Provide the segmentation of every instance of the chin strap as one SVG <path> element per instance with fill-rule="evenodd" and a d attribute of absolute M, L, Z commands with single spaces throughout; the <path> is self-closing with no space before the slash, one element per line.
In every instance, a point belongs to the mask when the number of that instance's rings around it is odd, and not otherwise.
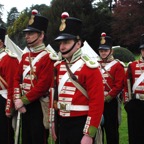
<path fill-rule="evenodd" d="M 40 33 L 37 38 L 33 41 L 29 43 L 26 44 L 29 44 L 27 45 L 32 44 L 38 40 L 41 34 L 42 33 Z"/>
<path fill-rule="evenodd" d="M 65 52 L 61 52 L 63 55 L 69 53 L 75 46 L 77 42 L 76 40 L 75 42 L 71 48 L 67 51 Z"/>

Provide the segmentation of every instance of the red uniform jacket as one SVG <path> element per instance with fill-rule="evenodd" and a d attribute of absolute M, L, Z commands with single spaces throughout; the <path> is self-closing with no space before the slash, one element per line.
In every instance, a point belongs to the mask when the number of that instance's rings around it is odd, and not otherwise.
<path fill-rule="evenodd" d="M 10 113 L 14 106 L 13 103 L 13 80 L 15 79 L 13 79 L 17 68 L 19 63 L 16 57 L 13 55 L 9 53 L 9 54 L 4 51 L 1 53 L 0 54 L 1 55 L 5 55 L 1 57 L 0 55 L 0 75 L 4 80 L 7 84 L 5 86 L 5 83 L 3 83 L 2 79 L 1 82 L 5 88 L 5 90 L 6 88 L 8 92 L 7 96 L 7 100 L 6 111 L 8 113 Z M 3 89 L 0 85 L 0 90 L 4 90 Z"/>
<path fill-rule="evenodd" d="M 31 58 L 31 63 L 35 57 L 42 51 L 39 52 L 35 53 L 34 52 L 26 53 L 22 56 L 22 60 L 21 61 L 17 72 L 15 76 L 14 83 L 14 97 L 17 98 L 21 95 L 20 86 L 21 83 L 22 85 L 23 95 L 21 98 L 24 104 L 27 104 L 38 99 L 43 96 L 45 96 L 48 91 L 51 84 L 53 73 L 53 63 L 55 62 L 50 59 L 50 55 L 48 52 L 42 57 L 37 61 L 33 67 L 33 73 L 30 72 L 30 70 L 24 78 L 23 77 L 23 73 L 28 66 L 30 65 L 29 58 L 29 53 Z"/>
<path fill-rule="evenodd" d="M 118 60 L 112 67 L 107 70 L 107 73 L 104 69 L 103 78 L 104 89 L 105 97 L 109 95 L 110 96 L 113 98 L 117 97 L 118 94 L 123 90 L 124 86 L 124 80 L 125 74 L 124 67 Z M 103 67 L 104 67 L 110 63 L 112 61 L 102 62 L 104 61 L 99 61 L 100 65 Z"/>
<path fill-rule="evenodd" d="M 127 79 L 130 79 L 131 81 L 131 87 L 132 89 L 133 85 L 135 82 L 140 76 L 144 71 L 144 61 L 142 60 L 137 60 L 139 61 L 135 61 L 129 64 L 128 68 L 126 72 L 125 82 L 124 95 L 124 102 L 127 102 L 129 100 L 128 93 L 128 88 Z M 138 94 L 144 94 L 144 80 L 142 80 L 142 81 L 136 88 L 134 92 L 132 90 L 131 88 L 131 93 Z"/>
<path fill-rule="evenodd" d="M 89 134 L 90 136 L 90 128 L 93 127 L 98 128 L 102 116 L 104 104 L 104 97 L 102 80 L 102 76 L 98 67 L 92 68 L 87 66 L 85 62 L 84 64 L 79 67 L 74 74 L 78 79 L 79 83 L 83 86 L 82 87 L 87 91 L 88 97 L 87 99 L 86 96 L 72 83 L 70 79 L 67 80 L 61 90 L 58 96 L 58 103 L 63 103 L 67 105 L 68 104 L 74 106 L 88 106 L 89 108 L 89 110 L 72 110 L 68 111 L 61 109 L 59 109 L 59 115 L 63 117 L 69 117 L 82 116 L 87 115 L 87 120 L 85 124 L 84 131 L 85 134 Z M 57 72 L 57 82 L 59 86 L 61 80 L 63 76 L 67 71 L 64 60 L 56 66 Z M 77 60 L 73 62 L 68 64 L 69 65 L 71 66 L 74 65 Z M 80 59 L 82 58 L 80 57 L 79 57 Z"/>

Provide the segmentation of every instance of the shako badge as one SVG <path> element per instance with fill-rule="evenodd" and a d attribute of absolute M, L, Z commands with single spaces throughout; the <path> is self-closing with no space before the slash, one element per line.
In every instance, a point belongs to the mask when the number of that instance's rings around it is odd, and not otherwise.
<path fill-rule="evenodd" d="M 31 11 L 33 12 L 32 13 L 31 17 L 29 21 L 29 25 L 32 25 L 34 22 L 34 18 L 37 13 L 38 15 L 38 11 L 35 9 Z"/>
<path fill-rule="evenodd" d="M 104 31 L 101 35 L 101 39 L 100 43 L 103 44 L 105 44 L 106 40 L 105 41 L 106 33 Z"/>
<path fill-rule="evenodd" d="M 67 12 L 63 12 L 61 15 L 61 24 L 59 28 L 59 31 L 63 31 L 66 27 L 66 23 L 64 22 L 66 22 L 66 18 L 70 16 L 69 15 Z"/>

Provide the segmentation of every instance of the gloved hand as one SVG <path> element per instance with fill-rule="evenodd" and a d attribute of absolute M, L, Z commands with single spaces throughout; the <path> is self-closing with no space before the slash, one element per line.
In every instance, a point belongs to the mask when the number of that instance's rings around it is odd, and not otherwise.
<path fill-rule="evenodd" d="M 11 117 L 12 116 L 14 112 L 14 108 L 13 101 L 11 99 L 7 99 L 6 104 L 5 113 L 7 117 Z"/>
<path fill-rule="evenodd" d="M 109 95 L 105 96 L 105 97 L 104 101 L 108 103 L 109 102 L 113 99 L 112 98 L 110 95 Z"/>
<path fill-rule="evenodd" d="M 21 99 L 15 99 L 14 101 L 16 111 L 17 110 L 23 107 L 24 104 L 23 103 Z"/>
<path fill-rule="evenodd" d="M 92 144 L 93 142 L 93 138 L 88 135 L 84 135 L 81 141 L 81 144 Z"/>

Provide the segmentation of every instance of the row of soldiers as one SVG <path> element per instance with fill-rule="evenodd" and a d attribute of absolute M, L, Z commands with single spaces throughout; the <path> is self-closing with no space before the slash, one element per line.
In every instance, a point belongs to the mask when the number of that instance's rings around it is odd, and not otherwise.
<path fill-rule="evenodd" d="M 143 116 L 144 84 L 144 37 L 142 36 L 140 47 L 139 47 L 141 55 L 140 59 L 129 64 L 126 72 L 125 72 L 123 63 L 113 57 L 112 42 L 112 38 L 104 33 L 103 32 L 100 38 L 100 44 L 98 49 L 99 53 L 99 60 L 97 61 L 93 60 L 86 54 L 82 52 L 81 47 L 83 46 L 82 33 L 82 20 L 69 16 L 66 12 L 62 14 L 60 27 L 59 28 L 59 34 L 55 40 L 59 45 L 59 55 L 46 49 L 44 42 L 48 24 L 48 19 L 40 15 L 34 10 L 29 21 L 27 28 L 23 30 L 29 51 L 23 54 L 20 63 L 17 59 L 16 56 L 7 49 L 4 44 L 6 29 L 0 27 L 0 111 L 0 144 L 14 144 L 14 130 L 16 130 L 15 135 L 16 137 L 18 127 L 12 126 L 12 118 L 16 113 L 21 114 L 21 127 L 20 131 L 22 144 L 52 144 L 54 141 L 60 144 L 91 144 L 95 143 L 100 144 L 104 142 L 104 132 L 106 135 L 107 144 L 119 144 L 119 99 L 121 95 L 123 97 L 124 105 L 128 115 L 128 121 L 129 143 L 132 144 L 144 143 L 143 134 Z M 96 140 L 98 132 L 100 127 L 101 127 L 103 133 L 102 142 Z M 16 139 L 20 139 L 15 137 L 15 143 L 18 143 Z"/>

